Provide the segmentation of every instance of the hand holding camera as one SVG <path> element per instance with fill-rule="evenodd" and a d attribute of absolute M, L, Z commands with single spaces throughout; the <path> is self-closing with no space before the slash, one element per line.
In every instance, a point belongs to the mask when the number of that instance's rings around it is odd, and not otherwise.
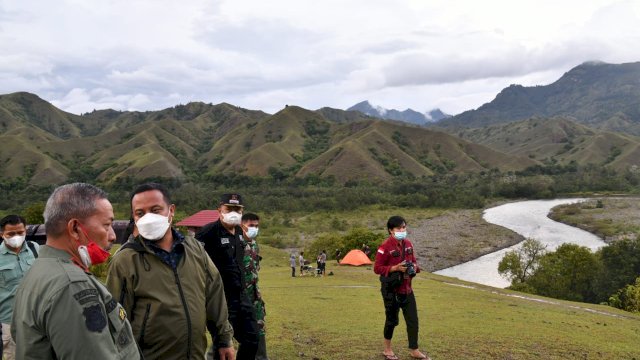
<path fill-rule="evenodd" d="M 415 277 L 416 275 L 416 271 L 414 263 L 410 262 L 409 262 L 405 260 L 404 263 L 405 268 L 406 266 L 406 273 L 411 277 Z"/>

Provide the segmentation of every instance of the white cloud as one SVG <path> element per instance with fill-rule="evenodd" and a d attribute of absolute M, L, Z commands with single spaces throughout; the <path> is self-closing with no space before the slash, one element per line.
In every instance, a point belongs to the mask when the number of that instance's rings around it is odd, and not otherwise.
<path fill-rule="evenodd" d="M 274 112 L 289 103 L 313 109 L 325 106 L 345 108 L 365 99 L 388 108 L 412 108 L 422 112 L 437 106 L 452 114 L 477 107 L 490 100 L 505 86 L 514 83 L 533 85 L 550 83 L 574 66 L 590 59 L 616 63 L 640 61 L 638 23 L 640 19 L 640 4 L 636 1 L 596 0 L 539 1 L 405 0 L 391 3 L 385 0 L 323 1 L 192 0 L 179 2 L 169 0 L 57 1 L 36 0 L 20 1 L 0 1 L 0 93 L 30 90 L 69 112 L 83 112 L 110 107 L 121 110 L 154 110 L 194 100 L 214 103 L 227 102 L 240 106 Z"/>

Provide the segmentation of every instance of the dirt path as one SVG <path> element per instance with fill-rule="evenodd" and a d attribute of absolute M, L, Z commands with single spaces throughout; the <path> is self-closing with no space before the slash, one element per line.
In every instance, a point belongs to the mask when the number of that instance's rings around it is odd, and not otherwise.
<path fill-rule="evenodd" d="M 410 230 L 420 266 L 427 271 L 432 272 L 475 259 L 481 256 L 513 245 L 524 240 L 522 236 L 502 227 L 485 222 L 482 218 L 482 210 L 451 210 L 443 215 L 429 219 L 419 224 L 413 225 Z"/>

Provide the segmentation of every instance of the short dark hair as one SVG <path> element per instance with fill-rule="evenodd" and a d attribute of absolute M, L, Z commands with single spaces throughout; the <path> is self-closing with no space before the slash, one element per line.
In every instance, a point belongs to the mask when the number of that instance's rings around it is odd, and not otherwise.
<path fill-rule="evenodd" d="M 133 210 L 132 201 L 134 196 L 141 193 L 148 191 L 156 190 L 161 192 L 163 196 L 163 199 L 167 205 L 171 205 L 170 194 L 168 190 L 164 185 L 158 183 L 150 182 L 138 186 L 132 193 L 130 199 L 131 211 L 133 214 Z"/>
<path fill-rule="evenodd" d="M 244 214 L 243 214 L 241 219 L 243 222 L 246 221 L 259 221 L 260 219 L 258 215 L 254 213 L 246 213 Z"/>
<path fill-rule="evenodd" d="M 4 231 L 5 225 L 9 224 L 12 225 L 24 224 L 26 228 L 26 224 L 27 225 L 26 221 L 22 216 L 18 215 L 11 214 L 6 216 L 0 220 L 0 231 Z"/>
<path fill-rule="evenodd" d="M 396 215 L 389 218 L 387 222 L 387 230 L 389 231 L 394 228 L 402 226 L 404 223 L 406 226 L 406 222 L 404 218 Z"/>

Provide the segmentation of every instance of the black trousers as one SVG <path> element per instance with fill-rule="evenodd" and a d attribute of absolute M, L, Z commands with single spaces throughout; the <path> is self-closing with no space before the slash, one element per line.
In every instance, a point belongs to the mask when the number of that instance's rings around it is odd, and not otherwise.
<path fill-rule="evenodd" d="M 227 296 L 228 318 L 234 330 L 234 338 L 238 341 L 239 345 L 236 355 L 236 360 L 255 360 L 258 348 L 259 336 L 259 329 L 256 318 L 254 308 L 247 296 L 243 294 L 240 296 Z M 219 359 L 218 349 L 215 341 L 207 355 L 207 359 Z"/>
<path fill-rule="evenodd" d="M 382 289 L 382 295 L 385 308 L 385 314 L 386 318 L 384 328 L 384 339 L 391 340 L 393 336 L 394 329 L 399 323 L 399 311 L 402 309 L 407 329 L 409 349 L 418 349 L 418 331 L 419 327 L 416 300 L 413 292 L 409 294 L 397 294 L 393 292 L 388 292 Z"/>

